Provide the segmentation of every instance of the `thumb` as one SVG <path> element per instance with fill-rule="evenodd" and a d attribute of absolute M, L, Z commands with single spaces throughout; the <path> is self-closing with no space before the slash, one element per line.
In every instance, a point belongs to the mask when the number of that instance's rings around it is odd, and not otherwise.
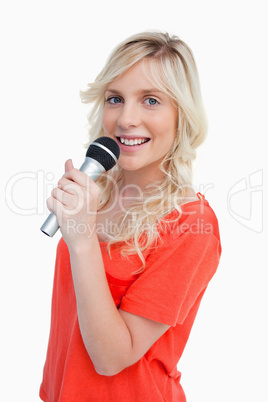
<path fill-rule="evenodd" d="M 73 169 L 74 167 L 71 159 L 68 159 L 65 163 L 65 173 L 66 173 Z"/>

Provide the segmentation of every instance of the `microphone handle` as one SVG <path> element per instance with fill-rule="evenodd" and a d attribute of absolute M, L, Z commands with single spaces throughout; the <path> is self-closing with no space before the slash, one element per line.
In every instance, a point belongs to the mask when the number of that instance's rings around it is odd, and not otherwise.
<path fill-rule="evenodd" d="M 86 157 L 84 162 L 81 166 L 79 170 L 84 173 L 88 175 L 93 181 L 97 181 L 100 176 L 105 172 L 105 169 L 99 162 L 92 158 L 88 157 Z M 40 229 L 42 232 L 52 238 L 59 228 L 59 226 L 56 215 L 52 212 L 51 212 L 48 217 L 43 224 Z"/>

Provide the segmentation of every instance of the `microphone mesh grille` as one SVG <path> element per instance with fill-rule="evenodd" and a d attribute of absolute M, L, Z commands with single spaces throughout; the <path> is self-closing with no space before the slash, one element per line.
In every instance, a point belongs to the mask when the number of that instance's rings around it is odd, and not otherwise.
<path fill-rule="evenodd" d="M 116 162 L 110 154 L 106 151 L 98 146 L 94 145 L 94 143 L 98 143 L 104 146 L 110 150 L 114 155 L 117 159 L 118 159 L 120 152 L 120 150 L 118 144 L 114 140 L 109 137 L 101 137 L 96 139 L 93 143 L 91 143 L 86 153 L 86 156 L 91 158 L 97 161 L 104 167 L 106 171 L 110 170 L 116 163 Z"/>

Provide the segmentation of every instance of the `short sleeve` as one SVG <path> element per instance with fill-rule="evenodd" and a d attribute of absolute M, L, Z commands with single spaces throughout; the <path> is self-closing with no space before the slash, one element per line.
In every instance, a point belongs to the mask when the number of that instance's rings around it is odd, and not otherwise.
<path fill-rule="evenodd" d="M 183 323 L 188 314 L 201 292 L 205 290 L 207 286 L 217 269 L 219 262 L 221 251 L 220 241 L 213 233 L 205 234 L 207 233 L 198 234 L 187 232 L 171 241 L 167 241 L 155 249 L 149 256 L 146 263 L 146 269 L 139 277 L 129 288 L 122 300 L 120 308 L 131 313 L 138 315 L 172 326 Z"/>

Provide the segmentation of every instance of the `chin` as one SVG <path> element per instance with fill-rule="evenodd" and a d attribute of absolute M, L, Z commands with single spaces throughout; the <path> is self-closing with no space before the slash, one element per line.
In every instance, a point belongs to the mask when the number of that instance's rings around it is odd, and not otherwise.
<path fill-rule="evenodd" d="M 120 167 L 125 171 L 137 171 L 142 168 L 141 167 L 141 166 L 134 165 L 128 164 L 120 164 L 119 162 Z"/>
<path fill-rule="evenodd" d="M 120 155 L 118 163 L 123 170 L 132 171 L 134 171 L 140 169 L 142 166 L 141 161 L 135 160 L 133 160 L 137 158 L 125 158 L 122 154 L 122 156 Z M 120 158 L 121 156 L 121 160 Z"/>

